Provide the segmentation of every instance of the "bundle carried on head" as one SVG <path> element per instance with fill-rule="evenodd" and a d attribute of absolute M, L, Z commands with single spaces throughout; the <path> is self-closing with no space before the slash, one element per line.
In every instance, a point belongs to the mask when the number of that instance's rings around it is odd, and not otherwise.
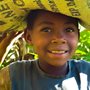
<path fill-rule="evenodd" d="M 74 17 L 81 19 L 80 20 L 81 25 L 88 29 L 90 29 L 90 0 L 0 0 L 0 33 L 4 32 L 4 31 L 8 32 L 14 30 L 20 31 L 25 29 L 26 25 L 25 19 L 29 11 L 33 9 L 44 9 L 49 10 L 55 12 L 59 12 L 66 15 Z"/>

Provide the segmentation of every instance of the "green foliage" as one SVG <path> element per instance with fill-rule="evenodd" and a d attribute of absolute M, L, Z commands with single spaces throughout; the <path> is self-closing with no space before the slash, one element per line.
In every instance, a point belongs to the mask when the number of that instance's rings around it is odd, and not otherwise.
<path fill-rule="evenodd" d="M 73 58 L 78 59 L 83 59 L 89 61 L 90 61 L 90 31 L 88 30 L 83 30 L 85 31 L 81 31 L 80 36 L 80 38 L 79 42 L 78 47 L 75 54 Z"/>
<path fill-rule="evenodd" d="M 1 64 L 0 65 L 0 69 L 4 67 L 17 60 L 19 60 L 20 55 L 19 54 L 19 48 L 16 43 L 14 43 L 10 50 L 5 58 L 4 62 Z"/>

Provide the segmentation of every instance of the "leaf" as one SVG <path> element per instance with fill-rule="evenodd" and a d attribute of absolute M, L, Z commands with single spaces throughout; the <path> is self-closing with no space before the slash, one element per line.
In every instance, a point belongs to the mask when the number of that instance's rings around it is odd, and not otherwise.
<path fill-rule="evenodd" d="M 86 52 L 80 50 L 76 50 L 76 53 L 83 55 L 87 54 L 86 53 Z"/>

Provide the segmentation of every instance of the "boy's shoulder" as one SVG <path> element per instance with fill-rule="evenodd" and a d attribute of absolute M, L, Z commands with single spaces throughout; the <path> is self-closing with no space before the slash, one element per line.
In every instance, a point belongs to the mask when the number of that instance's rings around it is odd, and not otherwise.
<path fill-rule="evenodd" d="M 30 60 L 32 61 L 28 60 L 30 61 L 26 60 L 21 60 L 23 61 L 18 61 L 14 62 L 9 65 L 5 67 L 0 70 L 0 90 L 7 90 L 8 87 L 8 90 L 11 90 L 11 82 L 12 80 L 10 79 L 14 79 L 18 81 L 20 79 L 24 77 L 24 73 L 27 72 L 27 73 L 32 71 L 34 66 L 36 65 L 34 64 L 38 61 L 36 60 Z"/>
<path fill-rule="evenodd" d="M 37 60 L 23 60 L 21 61 L 17 61 L 13 62 L 7 66 L 5 67 L 0 70 L 0 75 L 2 75 L 4 73 L 9 73 L 9 75 L 12 73 L 22 73 L 27 70 L 31 70 L 36 64 Z"/>
<path fill-rule="evenodd" d="M 89 73 L 90 69 L 90 62 L 89 62 L 85 60 L 73 60 L 69 61 L 69 62 L 72 67 L 76 67 L 76 68 L 79 72 L 88 73 Z"/>
<path fill-rule="evenodd" d="M 80 66 L 84 65 L 88 65 L 85 67 L 90 66 L 90 62 L 85 60 L 71 60 L 68 62 L 73 63 L 77 65 L 82 65 Z"/>
<path fill-rule="evenodd" d="M 21 61 L 17 61 L 10 64 L 9 67 L 10 70 L 15 70 L 15 69 L 19 70 L 20 69 L 21 71 L 21 68 L 24 70 L 28 68 L 30 69 L 31 66 L 31 68 L 36 64 L 37 60 L 23 60 Z"/>

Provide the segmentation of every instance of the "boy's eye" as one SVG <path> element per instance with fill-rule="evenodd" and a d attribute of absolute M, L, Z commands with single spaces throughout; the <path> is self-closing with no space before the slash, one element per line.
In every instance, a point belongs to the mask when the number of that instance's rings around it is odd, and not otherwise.
<path fill-rule="evenodd" d="M 71 28 L 67 28 L 66 31 L 67 32 L 75 32 L 75 29 Z"/>
<path fill-rule="evenodd" d="M 49 28 L 44 28 L 40 31 L 47 32 L 51 32 L 51 29 Z"/>

